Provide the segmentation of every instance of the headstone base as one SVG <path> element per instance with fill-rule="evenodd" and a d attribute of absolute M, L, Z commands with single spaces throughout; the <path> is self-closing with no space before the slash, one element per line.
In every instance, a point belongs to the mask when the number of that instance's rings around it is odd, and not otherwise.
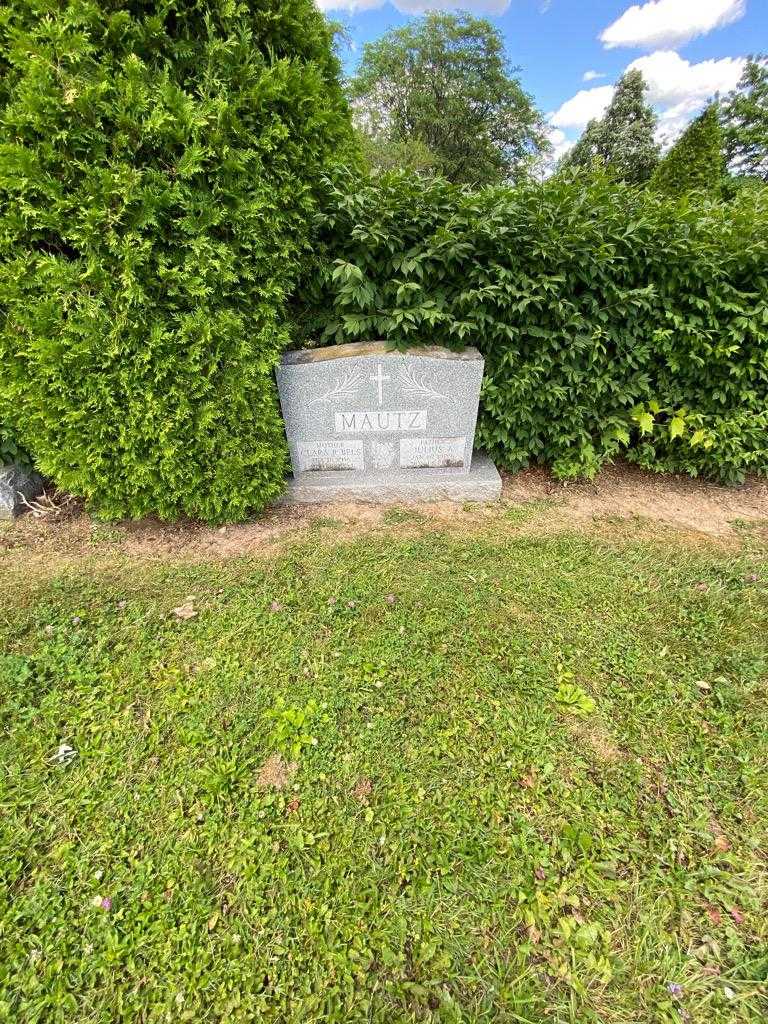
<path fill-rule="evenodd" d="M 305 472 L 289 477 L 286 492 L 280 500 L 280 504 L 307 504 L 351 501 L 384 504 L 447 500 L 462 502 L 495 501 L 501 496 L 501 478 L 492 461 L 486 455 L 474 454 L 470 471 L 443 469 L 424 469 L 402 470 L 395 475 L 388 471 L 361 474 L 353 471 Z"/>
<path fill-rule="evenodd" d="M 23 469 L 18 465 L 0 465 L 0 521 L 11 519 L 24 508 L 19 494 L 29 501 L 40 494 L 43 488 L 43 478 L 37 473 Z"/>

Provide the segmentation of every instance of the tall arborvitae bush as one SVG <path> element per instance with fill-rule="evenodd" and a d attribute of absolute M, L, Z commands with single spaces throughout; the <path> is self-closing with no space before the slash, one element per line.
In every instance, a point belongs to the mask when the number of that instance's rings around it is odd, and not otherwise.
<path fill-rule="evenodd" d="M 678 470 L 736 482 L 749 470 L 768 474 L 768 189 L 746 191 L 731 202 L 682 202 L 594 175 L 470 193 L 443 182 L 396 175 L 355 190 L 349 187 L 331 194 L 322 235 L 319 267 L 303 289 L 308 337 L 342 341 L 381 337 L 400 347 L 425 343 L 478 346 L 486 361 L 477 440 L 501 465 L 513 470 L 534 462 L 549 464 L 560 477 L 591 475 L 606 461 L 621 453 L 656 470 Z"/>
<path fill-rule="evenodd" d="M 285 462 L 284 438 L 273 381 L 273 367 L 287 341 L 284 305 L 305 249 L 320 177 L 350 144 L 351 130 L 328 25 L 311 0 L 160 0 L 156 2 L 11 0 L 0 11 L 0 413 L 42 471 L 106 516 L 189 515 L 212 521 L 234 520 L 260 508 L 281 491 Z"/>
<path fill-rule="evenodd" d="M 710 104 L 703 113 L 688 126 L 657 167 L 651 181 L 652 187 L 668 195 L 679 196 L 695 191 L 707 193 L 713 197 L 722 194 L 726 170 L 723 136 L 717 104 Z"/>

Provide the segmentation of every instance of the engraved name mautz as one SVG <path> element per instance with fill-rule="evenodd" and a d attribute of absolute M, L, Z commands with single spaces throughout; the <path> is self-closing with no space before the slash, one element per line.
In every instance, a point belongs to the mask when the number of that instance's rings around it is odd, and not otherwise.
<path fill-rule="evenodd" d="M 334 416 L 335 433 L 368 433 L 385 432 L 424 431 L 427 426 L 427 410 L 354 410 L 345 412 L 336 412 Z"/>

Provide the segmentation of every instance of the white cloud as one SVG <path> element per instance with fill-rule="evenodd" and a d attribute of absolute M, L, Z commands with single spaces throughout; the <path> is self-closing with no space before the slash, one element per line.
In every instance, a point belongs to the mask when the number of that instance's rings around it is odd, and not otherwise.
<path fill-rule="evenodd" d="M 476 14 L 485 14 L 496 15 L 504 13 L 510 5 L 511 0 L 391 0 L 394 7 L 403 14 L 422 14 L 429 10 L 441 10 L 452 11 L 461 10 Z M 347 11 L 351 13 L 383 7 L 387 0 L 316 0 L 317 6 L 324 11 Z"/>
<path fill-rule="evenodd" d="M 569 140 L 566 136 L 565 132 L 557 128 L 550 128 L 547 133 L 549 141 L 553 148 L 551 157 L 551 161 L 555 163 L 575 145 L 575 141 Z"/>
<path fill-rule="evenodd" d="M 584 73 L 582 81 L 587 82 L 606 77 L 606 74 L 599 72 L 595 70 L 588 70 Z"/>
<path fill-rule="evenodd" d="M 717 92 L 725 92 L 735 87 L 742 73 L 745 63 L 744 58 L 727 58 L 707 60 L 692 64 L 673 51 L 660 50 L 631 62 L 628 69 L 637 69 L 641 71 L 648 86 L 647 100 L 653 105 L 663 107 L 687 103 L 692 109 L 703 104 Z"/>
<path fill-rule="evenodd" d="M 717 92 L 726 92 L 735 87 L 742 73 L 745 62 L 745 58 L 727 58 L 691 63 L 672 51 L 661 50 L 634 60 L 627 69 L 640 69 L 649 88 L 646 96 L 649 102 L 660 111 L 660 120 L 670 122 L 678 122 L 683 126 Z M 558 128 L 583 128 L 593 118 L 601 118 L 612 98 L 615 86 L 605 85 L 579 91 L 548 118 Z"/>
<path fill-rule="evenodd" d="M 673 51 L 659 51 L 635 60 L 629 67 L 641 70 L 649 87 L 647 99 L 660 110 L 657 139 L 665 146 L 673 142 L 716 93 L 724 93 L 735 87 L 742 73 L 745 63 L 745 58 L 725 58 L 718 60 L 708 60 L 692 64 Z"/>
<path fill-rule="evenodd" d="M 715 94 L 728 92 L 737 85 L 745 64 L 745 58 L 723 58 L 691 63 L 672 51 L 660 50 L 634 60 L 627 69 L 640 69 L 648 86 L 646 97 L 659 113 L 658 140 L 665 144 L 674 140 Z M 615 86 L 605 85 L 581 90 L 568 100 L 547 119 L 557 129 L 582 130 L 591 119 L 602 117 L 613 96 Z"/>
<path fill-rule="evenodd" d="M 698 107 L 691 109 L 690 105 L 683 103 L 664 111 L 660 116 L 655 136 L 657 142 L 661 144 L 663 149 L 667 149 L 683 132 L 698 111 Z"/>
<path fill-rule="evenodd" d="M 583 128 L 591 119 L 601 117 L 610 103 L 615 88 L 609 84 L 585 90 L 581 90 L 574 96 L 561 105 L 561 107 L 550 116 L 549 120 L 556 128 Z"/>
<path fill-rule="evenodd" d="M 650 0 L 646 3 L 633 5 L 601 33 L 600 38 L 606 48 L 627 47 L 651 48 L 677 46 L 694 38 L 731 23 L 742 17 L 746 10 L 746 0 Z"/>
<path fill-rule="evenodd" d="M 568 139 L 564 131 L 550 126 L 547 130 L 547 137 L 552 147 L 550 154 L 541 160 L 533 169 L 533 173 L 542 179 L 548 178 L 555 172 L 558 162 L 575 144 L 575 140 Z"/>

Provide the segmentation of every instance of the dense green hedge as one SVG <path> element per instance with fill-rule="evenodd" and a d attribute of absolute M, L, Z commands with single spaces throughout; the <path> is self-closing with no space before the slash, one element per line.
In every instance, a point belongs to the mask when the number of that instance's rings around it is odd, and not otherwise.
<path fill-rule="evenodd" d="M 192 515 L 213 521 L 239 518 L 280 493 L 286 447 L 273 382 L 273 366 L 286 342 L 285 296 L 293 286 L 314 211 L 319 180 L 350 143 L 351 129 L 328 27 L 311 0 L 161 0 L 155 2 L 12 0 L 0 9 L 0 408 L 3 418 L 43 471 L 61 486 L 84 496 L 105 516 Z"/>
<path fill-rule="evenodd" d="M 768 190 L 748 190 L 728 205 L 697 198 L 674 200 L 606 181 L 550 181 L 514 189 L 498 188 L 470 194 L 448 184 L 398 177 L 332 190 L 319 231 L 322 245 L 314 273 L 305 283 L 299 320 L 308 338 L 320 335 L 338 341 L 380 337 L 400 346 L 419 343 L 476 344 L 487 364 L 477 442 L 512 470 L 535 461 L 550 464 L 559 476 L 589 475 L 621 450 L 646 466 L 739 481 L 747 471 L 768 472 Z"/>

